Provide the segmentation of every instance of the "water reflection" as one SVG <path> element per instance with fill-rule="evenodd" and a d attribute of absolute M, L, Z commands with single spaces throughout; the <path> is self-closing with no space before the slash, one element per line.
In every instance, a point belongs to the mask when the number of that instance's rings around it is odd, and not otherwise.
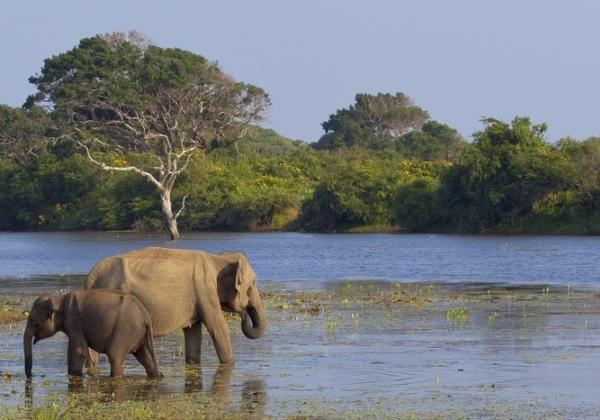
<path fill-rule="evenodd" d="M 218 396 L 226 395 L 230 389 L 233 369 L 233 365 L 219 365 L 215 371 L 210 389 L 206 391 Z M 197 366 L 185 365 L 185 372 L 184 393 L 188 393 L 203 392 L 203 378 L 201 366 Z"/>
<path fill-rule="evenodd" d="M 233 369 L 233 365 L 220 365 L 215 372 L 210 390 L 211 394 L 221 398 L 226 395 L 230 388 L 231 378 Z M 186 380 L 187 382 L 187 375 Z"/>
<path fill-rule="evenodd" d="M 87 398 L 94 402 L 113 402 L 120 403 L 130 401 L 158 401 L 161 397 L 182 392 L 174 388 L 168 380 L 151 379 L 141 376 L 130 376 L 123 378 L 116 378 L 93 376 L 68 376 L 68 392 L 70 396 Z M 234 369 L 234 365 L 224 365 L 216 368 L 210 385 L 206 390 L 203 385 L 203 374 L 201 368 L 190 366 L 185 368 L 185 379 L 183 389 L 183 393 L 204 393 L 210 396 L 219 410 L 226 411 L 228 402 L 236 399 L 231 384 Z M 241 384 L 241 408 L 242 412 L 260 417 L 265 416 L 268 403 L 265 379 L 248 379 Z M 35 395 L 35 389 L 33 381 L 29 378 L 25 381 L 24 400 L 24 406 L 31 409 L 34 405 Z M 234 390 L 240 388 L 235 386 Z"/>
<path fill-rule="evenodd" d="M 243 383 L 242 390 L 242 412 L 259 415 L 259 418 L 264 417 L 267 409 L 267 398 L 266 385 L 264 380 L 248 380 Z"/>
<path fill-rule="evenodd" d="M 32 378 L 26 378 L 25 382 L 24 399 L 24 405 L 26 409 L 31 409 L 33 406 L 33 385 Z"/>
<path fill-rule="evenodd" d="M 68 379 L 68 393 L 72 396 L 78 396 L 83 395 L 92 396 L 97 400 L 104 402 L 122 402 L 136 400 L 153 401 L 157 399 L 159 395 L 159 387 L 158 380 L 153 380 L 126 378 L 76 377 L 71 375 Z"/>
<path fill-rule="evenodd" d="M 185 372 L 184 393 L 203 392 L 203 380 L 202 371 L 200 367 L 191 365 L 185 365 Z M 214 375 L 216 376 L 218 373 L 218 368 Z"/>

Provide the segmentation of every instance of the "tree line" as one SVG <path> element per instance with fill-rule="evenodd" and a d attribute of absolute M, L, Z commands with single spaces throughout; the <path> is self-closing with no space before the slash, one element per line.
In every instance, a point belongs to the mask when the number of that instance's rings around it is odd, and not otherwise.
<path fill-rule="evenodd" d="M 203 57 L 187 51 L 156 47 L 135 33 L 100 35 L 82 40 L 74 49 L 45 60 L 40 74 L 29 78 L 36 90 L 19 109 L 0 104 L 0 230 L 100 230 L 113 229 L 168 230 L 175 239 L 180 230 L 294 230 L 330 232 L 337 231 L 398 230 L 430 232 L 600 233 L 600 139 L 564 139 L 552 144 L 545 139 L 546 127 L 519 116 L 508 122 L 488 118 L 482 121 L 482 128 L 468 143 L 450 126 L 434 120 L 405 93 L 357 94 L 354 103 L 333 113 L 322 125 L 325 134 L 314 144 L 293 141 L 256 125 L 263 117 L 271 101 L 262 88 L 236 81 Z"/>

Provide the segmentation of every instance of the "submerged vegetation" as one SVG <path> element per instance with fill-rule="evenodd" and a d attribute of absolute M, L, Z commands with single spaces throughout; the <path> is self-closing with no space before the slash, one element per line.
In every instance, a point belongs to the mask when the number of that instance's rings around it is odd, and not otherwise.
<path fill-rule="evenodd" d="M 469 320 L 470 314 L 468 309 L 464 307 L 459 307 L 448 310 L 445 315 L 446 319 L 452 322 L 463 323 L 467 322 Z"/>

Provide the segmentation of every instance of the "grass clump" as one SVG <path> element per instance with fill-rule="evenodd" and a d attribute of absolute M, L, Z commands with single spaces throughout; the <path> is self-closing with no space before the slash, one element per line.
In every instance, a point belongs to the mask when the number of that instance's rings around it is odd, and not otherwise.
<path fill-rule="evenodd" d="M 119 419 L 124 420 L 177 419 L 195 419 L 214 418 L 225 419 L 254 418 L 264 418 L 264 413 L 255 413 L 244 406 L 225 404 L 222 399 L 195 394 L 165 396 L 154 401 L 131 401 L 117 402 L 113 401 L 101 402 L 105 396 L 92 394 L 88 395 L 84 394 L 67 397 L 52 396 L 42 405 L 38 407 L 21 407 L 0 409 L 0 418 L 45 420 L 72 419 L 84 419 L 93 418 L 97 420 Z"/>
<path fill-rule="evenodd" d="M 464 323 L 468 321 L 470 317 L 470 312 L 468 308 L 462 306 L 455 308 L 451 309 L 446 312 L 445 317 L 448 321 L 462 323 Z"/>
<path fill-rule="evenodd" d="M 0 308 L 0 325 L 5 325 L 15 323 L 27 319 L 27 314 L 21 311 L 16 310 L 8 305 L 2 305 Z"/>

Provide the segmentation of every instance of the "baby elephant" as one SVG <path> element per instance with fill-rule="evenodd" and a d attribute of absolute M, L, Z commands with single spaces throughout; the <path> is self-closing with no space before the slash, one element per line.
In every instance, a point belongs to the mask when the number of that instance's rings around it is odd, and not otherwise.
<path fill-rule="evenodd" d="M 32 359 L 32 337 L 34 345 L 39 340 L 52 336 L 58 331 L 62 331 L 69 337 L 68 350 L 68 373 L 72 375 L 81 375 L 90 348 L 98 352 L 107 354 L 111 364 L 111 377 L 123 376 L 123 364 L 127 354 L 132 353 L 144 367 L 149 377 L 159 377 L 157 363 L 153 348 L 153 336 L 150 315 L 136 297 L 112 289 L 94 289 L 77 291 L 62 295 L 43 295 L 36 299 L 30 312 L 24 334 L 25 372 L 27 377 L 31 377 Z"/>

